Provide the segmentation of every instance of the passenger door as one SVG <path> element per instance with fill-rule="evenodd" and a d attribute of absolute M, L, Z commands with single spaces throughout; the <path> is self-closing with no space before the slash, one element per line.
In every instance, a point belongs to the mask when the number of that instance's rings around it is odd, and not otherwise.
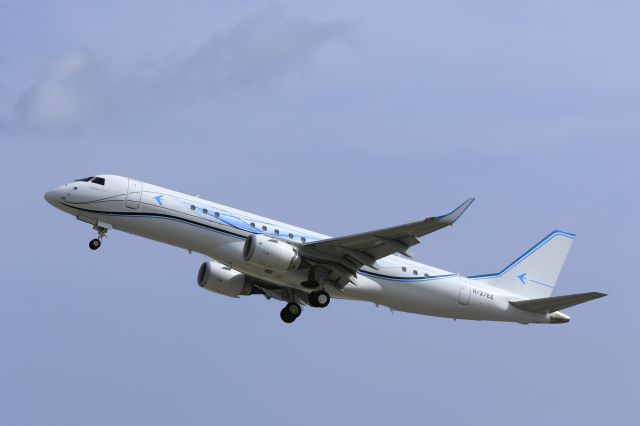
<path fill-rule="evenodd" d="M 133 209 L 138 209 L 139 208 L 142 192 L 142 182 L 133 179 L 129 179 L 128 188 L 126 199 L 125 203 L 126 207 Z"/>

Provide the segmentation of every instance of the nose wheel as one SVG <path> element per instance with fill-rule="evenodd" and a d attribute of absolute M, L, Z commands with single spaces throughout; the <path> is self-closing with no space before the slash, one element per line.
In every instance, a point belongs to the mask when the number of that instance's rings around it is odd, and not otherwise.
<path fill-rule="evenodd" d="M 293 302 L 289 302 L 281 312 L 280 315 L 281 319 L 286 323 L 291 323 L 301 314 L 302 310 L 301 306 L 297 303 Z"/>
<path fill-rule="evenodd" d="M 94 229 L 98 232 L 98 238 L 96 238 L 92 239 L 89 243 L 89 248 L 92 250 L 96 250 L 101 247 L 101 242 L 102 238 L 106 236 L 108 229 L 100 226 L 94 225 Z"/>

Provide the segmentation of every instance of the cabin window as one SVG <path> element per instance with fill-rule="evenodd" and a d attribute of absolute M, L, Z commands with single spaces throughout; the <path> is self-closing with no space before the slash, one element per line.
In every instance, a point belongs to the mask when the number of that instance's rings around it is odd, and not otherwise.
<path fill-rule="evenodd" d="M 217 218 L 221 215 L 220 214 L 219 212 L 215 212 L 214 216 Z"/>
<path fill-rule="evenodd" d="M 262 227 L 263 232 L 264 231 L 268 230 L 267 229 L 267 228 L 264 224 Z"/>
<path fill-rule="evenodd" d="M 206 214 L 204 215 L 208 214 L 208 209 L 205 208 L 202 210 L 203 214 Z"/>
<path fill-rule="evenodd" d="M 406 272 L 407 268 L 406 270 L 406 267 L 402 266 L 404 267 L 401 268 L 403 272 Z"/>
<path fill-rule="evenodd" d="M 301 237 L 301 240 L 303 243 L 306 242 L 306 238 L 305 237 Z"/>
<path fill-rule="evenodd" d="M 424 277 L 427 278 L 429 278 L 429 274 L 428 273 L 424 273 Z"/>
<path fill-rule="evenodd" d="M 276 235 L 279 235 L 280 231 L 278 229 L 274 229 L 276 230 L 274 231 Z"/>
<path fill-rule="evenodd" d="M 196 206 L 195 205 L 191 205 L 190 207 L 192 211 L 195 211 L 196 210 Z"/>
<path fill-rule="evenodd" d="M 293 234 L 291 233 L 289 233 L 288 237 L 291 239 L 293 239 Z"/>
<path fill-rule="evenodd" d="M 417 270 L 413 270 L 413 274 L 417 276 L 418 275 L 418 271 Z"/>
<path fill-rule="evenodd" d="M 91 182 L 96 184 L 103 185 L 104 187 L 105 183 L 105 178 L 99 177 L 95 177 Z"/>
<path fill-rule="evenodd" d="M 254 222 L 251 222 L 250 225 L 251 227 L 255 228 L 256 227 Z"/>

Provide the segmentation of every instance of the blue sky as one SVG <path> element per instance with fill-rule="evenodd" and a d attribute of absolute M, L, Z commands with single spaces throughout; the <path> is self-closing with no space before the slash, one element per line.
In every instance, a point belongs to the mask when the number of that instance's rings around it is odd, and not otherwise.
<path fill-rule="evenodd" d="M 535 425 L 548 422 L 633 424 L 639 376 L 636 307 L 639 294 L 636 283 L 640 89 L 638 8 L 636 2 L 454 2 L 231 2 L 112 2 L 108 3 L 5 1 L 0 4 L 0 180 L 3 193 L 0 298 L 0 423 L 13 425 L 222 424 L 381 424 L 417 422 Z M 396 313 L 364 303 L 336 301 L 326 310 L 309 309 L 290 327 L 279 321 L 280 304 L 257 297 L 236 300 L 202 291 L 194 281 L 202 257 L 122 233 L 112 232 L 98 252 L 88 250 L 91 228 L 49 207 L 41 197 L 46 189 L 95 172 L 127 175 L 336 236 L 397 224 L 449 211 L 470 195 L 478 199 L 455 226 L 426 237 L 414 251 L 420 261 L 466 275 L 498 271 L 555 227 L 578 233 L 555 294 L 602 291 L 609 297 L 567 310 L 573 321 L 560 327 L 457 321 Z"/>

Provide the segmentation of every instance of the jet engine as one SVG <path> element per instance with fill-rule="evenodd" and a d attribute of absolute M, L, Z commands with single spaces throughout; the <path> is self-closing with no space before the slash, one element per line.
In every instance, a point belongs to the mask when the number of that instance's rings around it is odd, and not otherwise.
<path fill-rule="evenodd" d="M 300 265 L 301 261 L 301 257 L 293 246 L 287 243 L 265 235 L 259 234 L 253 234 L 247 239 L 243 248 L 243 254 L 244 260 L 256 266 L 262 267 L 269 270 L 282 272 L 297 269 Z"/>
<path fill-rule="evenodd" d="M 238 297 L 241 295 L 250 295 L 252 290 L 252 284 L 247 280 L 245 275 L 242 273 L 215 261 L 209 261 L 202 264 L 197 275 L 197 282 L 199 286 L 207 290 L 227 296 L 232 297 Z"/>

